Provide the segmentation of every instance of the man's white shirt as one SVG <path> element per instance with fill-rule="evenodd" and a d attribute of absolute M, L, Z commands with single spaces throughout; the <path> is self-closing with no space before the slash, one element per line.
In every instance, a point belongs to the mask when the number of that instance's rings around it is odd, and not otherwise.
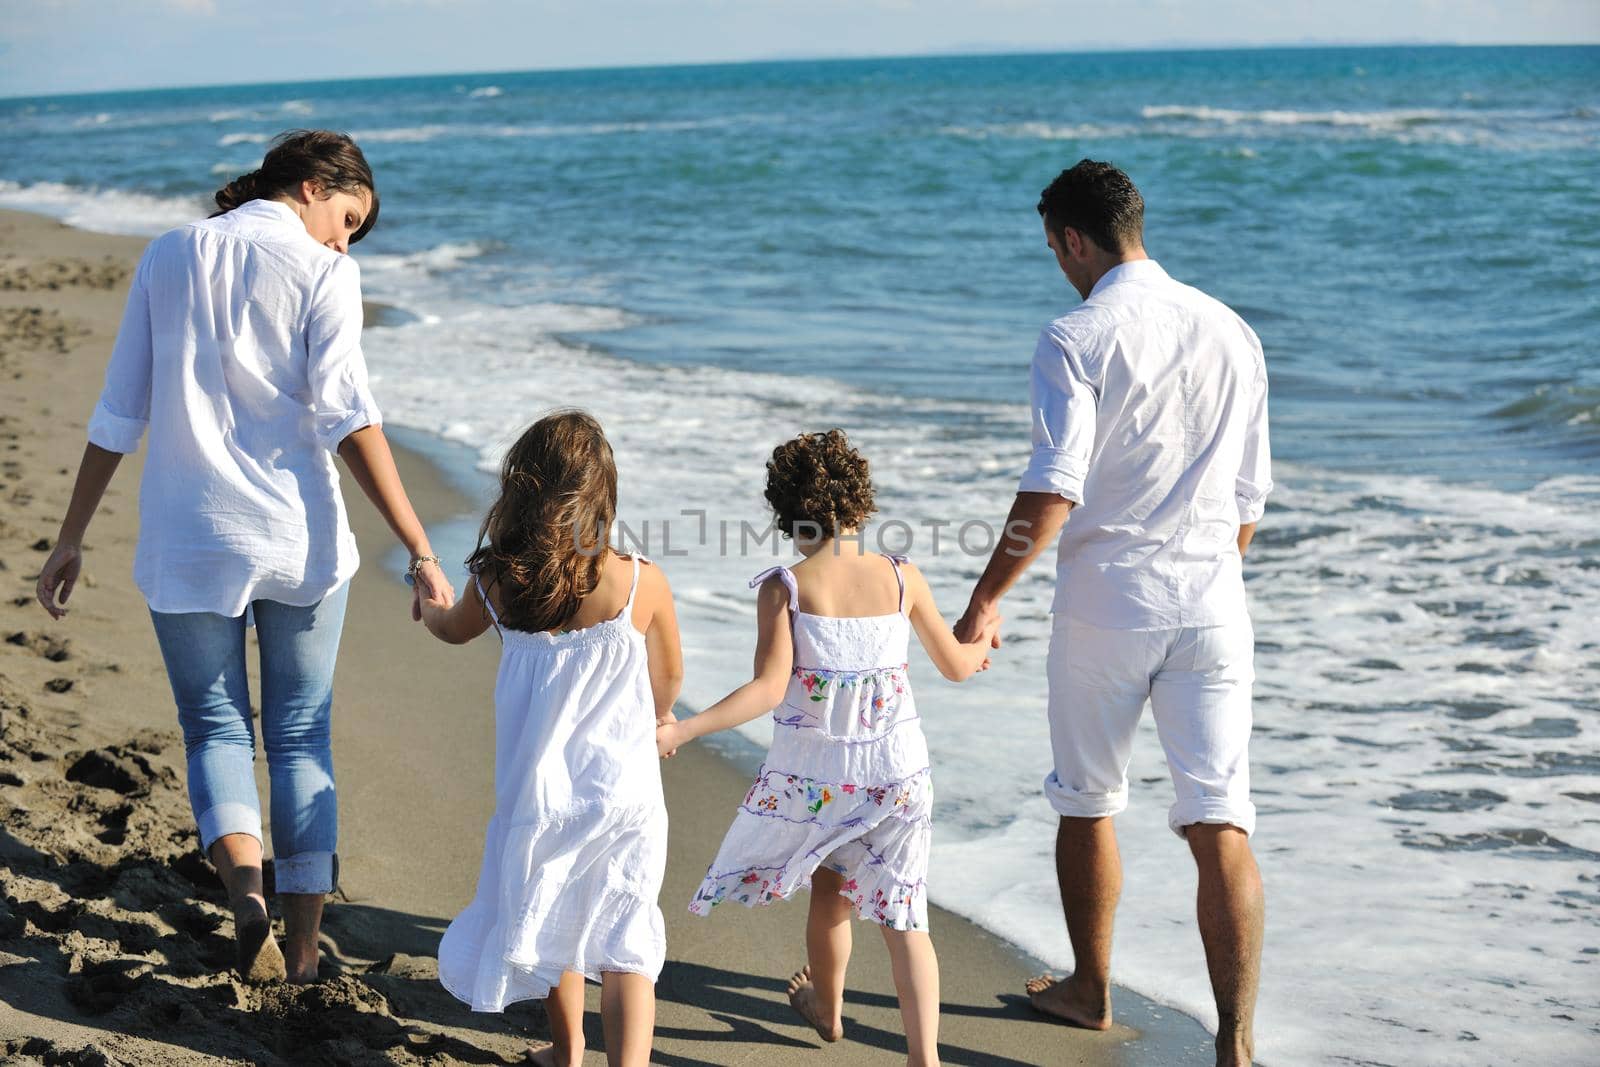
<path fill-rule="evenodd" d="M 1076 503 L 1059 543 L 1057 588 L 1052 610 L 1103 628 L 1143 630 L 1223 625 L 1247 616 L 1237 536 L 1240 524 L 1259 521 L 1271 486 L 1266 375 L 1261 343 L 1248 325 L 1228 307 L 1194 288 L 1174 281 L 1153 259 L 1122 263 L 1103 276 L 1080 306 L 1052 323 L 1040 335 L 1030 372 L 1033 454 L 1018 491 L 1055 493 Z"/>

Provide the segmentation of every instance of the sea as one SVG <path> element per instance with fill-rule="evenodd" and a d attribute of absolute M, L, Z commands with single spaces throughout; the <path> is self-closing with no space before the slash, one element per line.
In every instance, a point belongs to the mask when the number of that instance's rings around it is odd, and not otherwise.
<path fill-rule="evenodd" d="M 1042 187 L 1081 157 L 1110 160 L 1131 174 L 1147 200 L 1147 249 L 1170 273 L 1228 302 L 1258 331 L 1268 359 L 1276 488 L 1246 564 L 1259 671 L 1251 761 L 1268 916 L 1256 1046 L 1265 1064 L 1575 1064 L 1600 1062 L 1600 171 L 1600 47 L 1331 49 L 943 57 L 415 77 L 0 100 L 0 206 L 43 212 L 90 230 L 149 235 L 204 215 L 213 189 L 257 164 L 271 137 L 296 126 L 350 131 L 372 161 L 384 204 L 378 228 L 353 250 L 378 313 L 365 350 L 386 423 L 422 441 L 481 496 L 507 443 L 545 410 L 576 404 L 603 420 L 619 459 L 623 543 L 660 561 L 680 601 L 689 706 L 706 706 L 746 678 L 755 637 L 749 577 L 789 554 L 767 530 L 763 463 L 773 446 L 796 432 L 843 427 L 871 462 L 879 509 L 866 544 L 909 554 L 926 572 L 948 619 L 959 617 L 1028 457 L 1027 369 L 1039 328 L 1078 303 L 1047 249 L 1035 205 Z M 1007 599 L 1004 642 L 990 671 L 957 687 L 917 657 L 912 666 L 938 787 L 931 897 L 1057 968 L 1072 966 L 1053 877 L 1044 668 L 1053 567 L 1040 561 Z M 1194 867 L 1164 821 L 1173 790 L 1148 716 L 1130 769 L 1132 804 L 1117 821 L 1126 871 L 1113 956 L 1117 982 L 1216 1025 L 1193 909 Z M 471 548 L 477 517 L 463 516 L 438 538 L 455 559 Z M 770 727 L 758 721 L 742 742 L 750 759 Z"/>

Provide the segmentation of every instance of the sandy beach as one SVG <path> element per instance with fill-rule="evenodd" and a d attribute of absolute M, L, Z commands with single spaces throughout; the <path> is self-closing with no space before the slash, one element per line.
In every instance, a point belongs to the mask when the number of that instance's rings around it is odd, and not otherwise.
<path fill-rule="evenodd" d="M 365 565 L 354 582 L 339 668 L 334 724 L 340 798 L 342 886 L 326 911 L 323 981 L 308 988 L 242 986 L 230 972 L 232 923 L 220 886 L 199 852 L 183 786 L 183 746 L 144 601 L 130 579 L 141 456 L 126 458 L 85 541 L 86 566 L 67 619 L 54 624 L 33 601 L 34 579 L 56 533 L 141 240 L 89 234 L 31 215 L 0 212 L 0 657 L 0 1061 L 11 1063 L 135 1064 L 514 1063 L 545 1030 L 541 1008 L 522 1004 L 500 1016 L 471 1014 L 438 986 L 433 955 L 445 924 L 471 896 L 492 796 L 492 690 L 498 646 L 489 638 L 458 649 L 435 642 L 408 617 L 409 590 L 384 568 L 390 536 L 348 478 L 345 486 Z M 803 900 L 754 912 L 731 906 L 702 921 L 684 910 L 748 781 L 739 769 L 698 745 L 665 765 L 672 834 L 664 894 L 670 955 L 658 989 L 657 1064 L 893 1065 L 905 1050 L 886 956 L 871 925 L 857 923 L 843 1043 L 826 1047 L 787 1007 L 783 980 L 802 963 Z M 1208 1064 L 1211 1038 L 1195 1021 L 1118 989 L 1118 1026 L 1104 1035 L 1066 1029 L 1033 1016 L 1019 992 L 1032 967 L 1016 949 L 945 910 L 934 909 L 932 925 L 943 977 L 942 1058 L 951 1065 Z M 429 524 L 466 514 L 476 507 L 419 453 L 400 448 L 397 456 L 416 509 Z M 598 1019 L 590 1014 L 588 1063 L 603 1063 Z"/>

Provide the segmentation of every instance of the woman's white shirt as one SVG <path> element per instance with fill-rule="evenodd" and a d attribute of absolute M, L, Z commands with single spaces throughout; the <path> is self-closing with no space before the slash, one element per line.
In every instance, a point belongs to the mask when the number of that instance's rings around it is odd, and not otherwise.
<path fill-rule="evenodd" d="M 135 452 L 148 426 L 149 446 L 140 493 L 140 532 L 134 578 L 153 611 L 241 615 L 256 598 L 303 606 L 314 603 L 352 577 L 360 561 L 344 510 L 333 453 L 350 432 L 381 424 L 360 345 L 363 314 L 357 262 L 314 241 L 290 206 L 256 199 L 224 215 L 171 230 L 151 243 L 136 270 L 102 394 L 88 427 L 89 442 L 114 452 Z"/>

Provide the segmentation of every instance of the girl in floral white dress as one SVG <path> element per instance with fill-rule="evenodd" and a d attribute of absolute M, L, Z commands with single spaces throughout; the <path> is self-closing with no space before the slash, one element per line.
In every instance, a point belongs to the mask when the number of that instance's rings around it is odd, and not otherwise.
<path fill-rule="evenodd" d="M 758 575 L 758 633 L 754 678 L 702 714 L 657 728 L 657 746 L 663 756 L 695 737 L 742 724 L 771 710 L 775 720 L 773 744 L 689 910 L 702 916 L 727 899 L 753 907 L 811 888 L 806 940 L 808 965 L 792 977 L 788 995 L 797 1012 L 829 1042 L 842 1037 L 843 988 L 851 942 L 850 913 L 880 924 L 891 958 L 912 1065 L 937 1063 L 938 966 L 927 930 L 926 879 L 930 849 L 932 797 L 928 753 L 907 673 L 908 643 L 912 627 L 940 673 L 957 682 L 983 668 L 998 622 L 968 646 L 956 642 L 920 572 L 902 558 L 865 552 L 856 533 L 873 508 L 869 466 L 839 430 L 803 435 L 774 449 L 765 493 L 781 528 L 806 559 L 792 568 L 778 566 Z"/>
<path fill-rule="evenodd" d="M 439 952 L 439 977 L 449 991 L 477 1011 L 499 1012 L 515 1001 L 544 998 L 554 1043 L 532 1057 L 542 1067 L 576 1067 L 583 1059 L 584 978 L 599 981 L 607 1061 L 614 1067 L 645 1067 L 649 1057 L 655 1006 L 653 985 L 664 963 L 665 930 L 657 899 L 664 875 L 667 820 L 652 731 L 670 716 L 682 674 L 679 638 L 670 589 L 660 571 L 641 557 L 621 557 L 605 544 L 616 512 L 616 474 L 611 450 L 597 422 L 583 412 L 560 411 L 536 422 L 509 451 L 502 468 L 501 494 L 485 521 L 480 545 L 468 562 L 475 577 L 453 609 L 431 598 L 422 605 L 427 628 L 443 640 L 460 644 L 494 627 L 504 642 L 495 690 L 495 800 L 475 897 L 444 933 Z"/>

